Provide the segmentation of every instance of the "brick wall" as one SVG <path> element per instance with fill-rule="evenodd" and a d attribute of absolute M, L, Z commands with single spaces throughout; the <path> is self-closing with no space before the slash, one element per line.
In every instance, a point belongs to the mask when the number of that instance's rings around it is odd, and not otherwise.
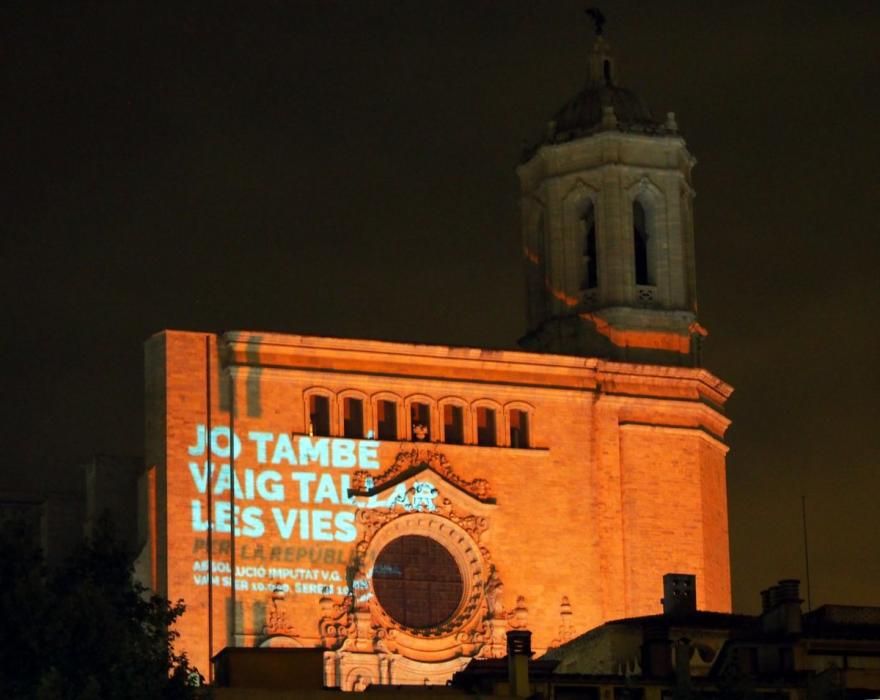
<path fill-rule="evenodd" d="M 367 397 L 392 394 L 404 401 L 415 394 L 430 399 L 437 420 L 439 402 L 453 397 L 464 405 L 529 406 L 531 448 L 507 448 L 503 415 L 499 416 L 499 446 L 437 445 L 461 480 L 486 479 L 497 501 L 485 508 L 488 526 L 480 541 L 503 583 L 502 603 L 510 611 L 524 595 L 535 649 L 540 652 L 559 634 L 561 597 L 569 597 L 575 629 L 582 632 L 612 618 L 660 612 L 663 574 L 671 571 L 696 573 L 700 608 L 730 610 L 723 433 L 727 420 L 707 403 L 707 396 L 722 403 L 730 389 L 701 370 L 618 364 L 609 367 L 592 359 L 333 339 L 239 334 L 211 340 L 213 424 L 229 426 L 229 366 L 235 367 L 236 433 L 245 437 L 251 430 L 295 437 L 308 431 L 305 392 L 318 388 L 334 397 L 348 390 Z M 157 520 L 160 589 L 188 604 L 180 625 L 181 643 L 201 669 L 207 669 L 207 586 L 194 584 L 197 564 L 205 558 L 204 532 L 193 532 L 193 500 L 204 507 L 206 498 L 195 490 L 188 449 L 196 440 L 196 426 L 205 420 L 205 334 L 165 332 L 147 343 L 147 466 L 158 466 Z M 351 506 L 316 503 L 321 475 L 331 473 L 336 484 L 347 470 L 273 462 L 271 453 L 258 464 L 255 443 L 245 443 L 236 471 L 276 469 L 287 483 L 285 502 L 250 501 L 262 509 L 267 534 L 258 538 L 236 537 L 237 565 L 311 569 L 344 575 L 362 531 L 352 541 L 304 539 L 296 526 L 287 538 L 281 537 L 270 516 L 271 507 L 353 512 Z M 301 581 L 302 590 L 273 601 L 270 590 L 253 590 L 260 577 L 241 575 L 252 587 L 237 593 L 239 643 L 257 644 L 273 611 L 282 610 L 291 635 L 307 647 L 317 644 L 321 582 Z M 220 582 L 214 589 L 214 653 L 233 640 L 228 609 L 231 589 Z M 393 463 L 402 443 L 380 443 L 377 475 Z M 215 562 L 228 562 L 229 534 L 215 532 Z M 430 475 L 442 498 L 456 488 Z M 292 472 L 308 475 L 309 483 L 288 482 Z M 301 502 L 300 488 L 304 485 L 311 502 Z"/>

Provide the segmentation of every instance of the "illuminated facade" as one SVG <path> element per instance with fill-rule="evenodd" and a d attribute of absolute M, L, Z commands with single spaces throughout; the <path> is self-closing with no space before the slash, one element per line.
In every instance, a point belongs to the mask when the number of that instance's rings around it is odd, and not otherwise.
<path fill-rule="evenodd" d="M 167 331 L 152 337 L 146 347 L 148 501 L 151 575 L 157 591 L 187 603 L 179 642 L 199 667 L 226 645 L 324 647 L 326 684 L 355 690 L 369 683 L 444 682 L 472 658 L 504 655 L 507 630 L 529 628 L 538 653 L 609 619 L 659 612 L 661 575 L 673 570 L 697 575 L 700 609 L 728 611 L 730 599 L 723 406 L 732 388 L 698 366 L 690 212 L 689 156 L 672 123 L 656 124 L 632 94 L 614 86 L 608 47 L 600 37 L 593 52 L 591 82 L 548 129 L 548 137 L 520 168 L 531 325 L 522 352 L 245 332 L 216 335 Z"/>

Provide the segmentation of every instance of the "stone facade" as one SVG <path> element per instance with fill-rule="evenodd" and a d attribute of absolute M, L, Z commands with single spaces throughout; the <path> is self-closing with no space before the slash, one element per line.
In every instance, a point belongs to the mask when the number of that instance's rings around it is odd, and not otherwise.
<path fill-rule="evenodd" d="M 199 427 L 210 423 L 214 439 L 213 624 L 212 652 L 229 644 L 323 646 L 328 650 L 327 680 L 349 688 L 363 682 L 442 682 L 474 656 L 501 655 L 507 629 L 529 627 L 538 652 L 559 641 L 561 603 L 567 598 L 569 634 L 579 633 L 612 619 L 659 611 L 662 573 L 681 570 L 698 576 L 700 609 L 725 611 L 730 609 L 724 433 L 729 421 L 721 413 L 731 388 L 702 369 L 616 363 L 592 358 L 289 335 L 230 333 L 221 336 L 167 331 L 147 343 L 147 464 L 155 470 L 155 490 L 149 530 L 154 534 L 156 588 L 172 599 L 183 597 L 189 609 L 180 624 L 181 645 L 202 668 L 208 665 L 208 587 L 205 581 L 207 489 L 200 489 L 206 455 L 199 448 Z M 428 629 L 408 630 L 388 615 L 372 592 L 371 567 L 382 548 L 398 536 L 417 533 L 433 538 L 453 554 L 464 581 L 461 603 L 447 624 Z M 354 396 L 364 404 L 363 435 L 377 434 L 378 400 L 393 401 L 398 415 L 397 440 L 344 439 L 343 401 Z M 241 445 L 233 467 L 241 487 L 234 499 L 240 518 L 235 544 L 237 575 L 231 575 L 228 472 L 230 424 Z M 465 444 L 444 443 L 442 406 L 451 401 L 464 409 Z M 331 436 L 310 435 L 309 396 L 317 393 L 329 399 Z M 489 406 L 496 410 L 496 446 L 476 445 L 476 409 Z M 414 440 L 409 417 L 414 401 L 428 404 L 434 442 Z M 526 446 L 511 447 L 511 412 L 526 412 L 529 429 Z M 230 613 L 233 577 L 237 586 L 235 619 Z M 376 459 L 332 458 L 367 451 Z M 269 474 L 260 494 L 259 475 Z M 212 416 L 206 415 L 209 385 Z"/>

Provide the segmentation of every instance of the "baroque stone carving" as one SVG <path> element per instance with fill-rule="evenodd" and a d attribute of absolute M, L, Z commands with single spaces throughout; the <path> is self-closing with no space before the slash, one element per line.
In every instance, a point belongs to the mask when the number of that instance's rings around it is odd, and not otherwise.
<path fill-rule="evenodd" d="M 550 647 L 557 647 L 572 639 L 574 636 L 575 631 L 571 621 L 572 613 L 572 609 L 569 600 L 567 596 L 563 596 L 560 605 L 560 625 L 557 637 L 550 642 Z"/>
<path fill-rule="evenodd" d="M 503 586 L 487 549 L 479 543 L 488 526 L 488 518 L 460 511 L 449 499 L 442 499 L 433 512 L 415 512 L 397 507 L 358 510 L 356 518 L 362 538 L 357 544 L 347 575 L 351 595 L 342 600 L 334 600 L 327 594 L 320 599 L 321 612 L 319 626 L 323 648 L 341 653 L 385 653 L 422 661 L 443 661 L 476 655 L 498 657 L 505 654 L 505 635 L 508 623 L 501 597 Z M 410 629 L 391 618 L 380 605 L 372 591 L 371 568 L 377 554 L 389 542 L 401 535 L 428 533 L 449 548 L 458 562 L 466 586 L 461 603 L 451 619 L 430 628 Z"/>
<path fill-rule="evenodd" d="M 454 470 L 445 455 L 434 447 L 420 448 L 415 445 L 408 449 L 404 448 L 397 455 L 393 464 L 376 477 L 371 471 L 359 470 L 352 475 L 352 490 L 375 493 L 381 490 L 385 485 L 411 470 L 426 466 L 453 485 L 477 499 L 484 502 L 493 501 L 493 495 L 488 480 L 477 478 L 469 481 L 459 476 Z"/>
<path fill-rule="evenodd" d="M 528 610 L 525 597 L 521 595 L 517 597 L 515 608 L 507 613 L 507 618 L 510 628 L 515 629 L 528 629 Z"/>
<path fill-rule="evenodd" d="M 480 653 L 481 658 L 501 658 L 507 655 L 506 643 L 506 637 L 508 622 L 503 603 L 503 593 L 504 587 L 495 567 L 491 565 L 490 574 L 485 587 L 485 591 L 487 607 L 487 613 L 483 631 L 484 643 Z"/>
<path fill-rule="evenodd" d="M 286 597 L 286 592 L 280 584 L 273 583 L 269 585 L 271 590 L 270 599 L 270 605 L 268 611 L 267 619 L 262 631 L 266 636 L 279 635 L 283 635 L 291 637 L 295 637 L 296 633 L 293 626 L 290 623 L 284 610 L 279 607 L 279 603 L 283 603 Z"/>
<path fill-rule="evenodd" d="M 497 570 L 492 565 L 490 575 L 485 588 L 486 594 L 488 613 L 487 617 L 490 619 L 500 619 L 504 618 L 504 609 L 502 597 L 503 591 L 503 584 L 497 574 Z"/>
<path fill-rule="evenodd" d="M 486 546 L 481 542 L 490 525 L 488 516 L 467 511 L 459 501 L 443 496 L 431 482 L 423 479 L 409 483 L 405 494 L 400 484 L 427 467 L 448 483 L 481 503 L 492 503 L 492 490 L 485 479 L 465 480 L 455 473 L 445 456 L 433 446 L 422 448 L 410 445 L 400 451 L 393 464 L 378 475 L 368 470 L 353 473 L 351 493 L 369 497 L 394 487 L 395 495 L 382 507 L 361 507 L 355 513 L 359 537 L 346 574 L 350 594 L 343 599 L 332 599 L 329 593 L 320 599 L 321 612 L 319 624 L 322 646 L 340 659 L 352 654 L 372 653 L 388 658 L 404 658 L 419 662 L 445 663 L 468 657 L 503 657 L 506 652 L 506 634 L 510 618 L 502 602 L 503 585 Z M 383 548 L 396 539 L 408 535 L 419 535 L 433 538 L 445 546 L 458 564 L 464 585 L 460 604 L 449 620 L 427 628 L 409 628 L 391 617 L 376 598 L 372 581 L 372 567 Z"/>
<path fill-rule="evenodd" d="M 352 627 L 349 599 L 347 597 L 343 603 L 335 601 L 325 593 L 319 600 L 319 604 L 321 613 L 318 624 L 321 643 L 325 649 L 334 650 L 340 647 L 348 637 Z"/>
<path fill-rule="evenodd" d="M 388 523 L 405 514 L 407 510 L 399 510 L 392 506 L 392 508 L 361 509 L 357 511 L 356 518 L 363 536 L 356 549 L 356 559 L 363 557 L 366 553 L 368 545 L 376 531 Z M 488 528 L 488 521 L 486 517 L 459 512 L 449 498 L 443 498 L 433 511 L 437 515 L 449 519 L 464 530 L 479 544 L 482 535 Z M 487 550 L 481 549 L 484 555 L 488 554 Z"/>

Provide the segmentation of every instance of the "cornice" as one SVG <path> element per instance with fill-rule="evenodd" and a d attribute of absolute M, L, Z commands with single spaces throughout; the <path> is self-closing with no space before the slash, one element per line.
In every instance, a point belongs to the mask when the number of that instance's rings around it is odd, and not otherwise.
<path fill-rule="evenodd" d="M 697 437 L 705 442 L 718 451 L 723 455 L 727 454 L 730 448 L 722 442 L 718 437 L 702 427 L 651 424 L 646 422 L 624 421 L 619 424 L 622 431 L 635 430 L 641 430 L 656 433 L 675 434 L 692 437 Z"/>
<path fill-rule="evenodd" d="M 594 136 L 560 144 L 544 144 L 530 160 L 517 168 L 522 191 L 527 192 L 534 188 L 536 182 L 577 174 L 600 173 L 613 169 L 629 168 L 658 173 L 679 173 L 686 179 L 696 160 L 690 153 L 683 139 L 679 137 L 655 137 L 615 132 L 607 132 Z M 669 162 L 669 157 L 673 158 L 675 162 Z"/>
<path fill-rule="evenodd" d="M 230 369 L 252 367 L 282 372 L 290 370 L 378 375 L 446 381 L 459 381 L 600 392 L 604 394 L 635 395 L 688 400 L 706 400 L 720 408 L 733 391 L 732 387 L 704 369 L 697 368 L 605 361 L 597 358 L 538 353 L 514 350 L 501 350 L 272 333 L 227 332 L 218 340 L 223 349 L 224 363 Z"/>

